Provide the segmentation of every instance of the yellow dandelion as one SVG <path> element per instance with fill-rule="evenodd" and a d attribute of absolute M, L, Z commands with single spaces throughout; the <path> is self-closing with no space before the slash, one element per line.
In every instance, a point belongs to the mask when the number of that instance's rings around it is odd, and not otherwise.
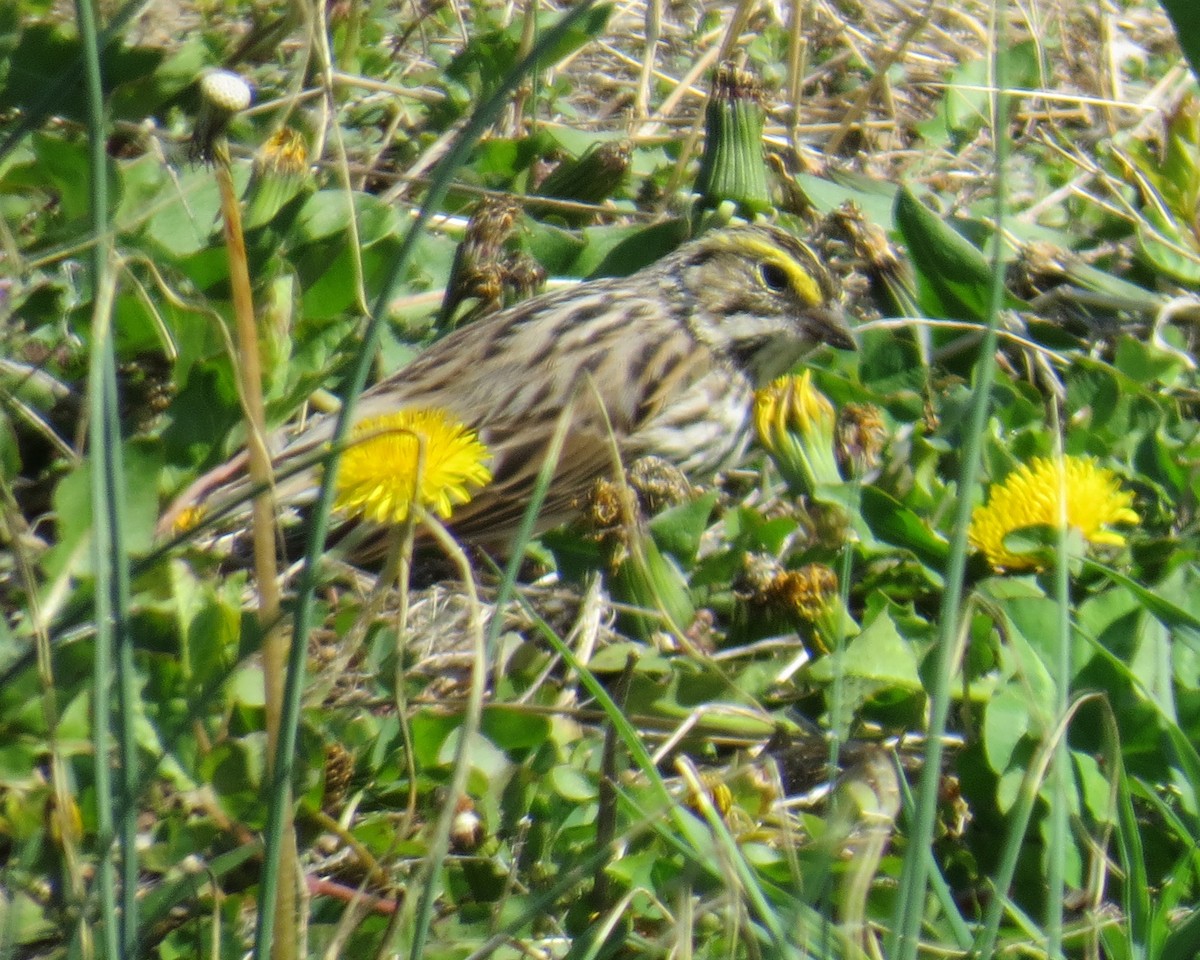
<path fill-rule="evenodd" d="M 405 522 L 416 504 L 446 519 L 456 505 L 467 503 L 476 491 L 491 481 L 490 454 L 476 433 L 438 409 L 410 409 L 366 419 L 353 426 L 348 446 L 342 455 L 336 484 L 335 509 L 362 517 L 384 526 Z"/>
<path fill-rule="evenodd" d="M 1113 524 L 1136 524 L 1141 519 L 1132 508 L 1133 493 L 1121 489 L 1119 480 L 1113 472 L 1099 466 L 1092 458 L 1067 456 L 1061 461 L 1036 457 L 1014 471 L 1002 483 L 991 488 L 986 504 L 975 509 L 968 532 L 970 543 L 985 554 L 992 567 L 998 570 L 1036 569 L 1042 565 L 1038 554 L 1015 553 L 1005 545 L 1006 538 L 1020 530 L 1042 526 L 1057 527 L 1064 512 L 1067 525 L 1092 545 L 1123 546 L 1126 538 L 1107 528 Z M 1065 512 L 1060 498 L 1065 491 Z"/>
<path fill-rule="evenodd" d="M 192 531 L 200 525 L 205 517 L 205 507 L 197 505 L 189 505 L 182 510 L 175 519 L 172 525 L 172 532 L 179 535 Z"/>
<path fill-rule="evenodd" d="M 832 404 L 812 383 L 811 371 L 805 371 L 797 376 L 781 377 L 756 392 L 753 414 L 755 429 L 760 442 L 775 462 L 790 488 L 797 492 L 813 493 L 818 484 L 837 484 L 841 480 L 834 454 L 836 415 Z"/>
<path fill-rule="evenodd" d="M 281 127 L 266 140 L 255 158 L 255 172 L 260 175 L 269 174 L 281 177 L 293 177 L 303 174 L 307 169 L 307 147 L 303 136 L 297 131 L 288 127 Z"/>
<path fill-rule="evenodd" d="M 307 149 L 304 138 L 299 132 L 287 127 L 278 129 L 262 146 L 255 157 L 252 179 L 248 189 L 244 223 L 247 230 L 263 226 L 276 216 L 283 207 L 297 197 L 306 188 L 308 181 Z"/>
<path fill-rule="evenodd" d="M 756 392 L 754 415 L 755 425 L 760 441 L 771 452 L 781 437 L 793 431 L 806 436 L 832 433 L 836 421 L 834 409 L 826 397 L 812 385 L 811 371 L 805 370 L 801 375 L 780 377 Z"/>

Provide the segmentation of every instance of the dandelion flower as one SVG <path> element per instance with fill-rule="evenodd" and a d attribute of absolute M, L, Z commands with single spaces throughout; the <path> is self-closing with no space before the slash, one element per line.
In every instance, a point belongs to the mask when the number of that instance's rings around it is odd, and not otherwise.
<path fill-rule="evenodd" d="M 991 487 L 986 504 L 975 509 L 968 532 L 970 543 L 985 554 L 992 567 L 998 570 L 1036 569 L 1041 565 L 1039 555 L 1015 553 L 1004 544 L 1008 536 L 1023 529 L 1040 526 L 1059 527 L 1060 517 L 1065 516 L 1067 526 L 1092 545 L 1121 546 L 1126 542 L 1122 535 L 1107 528 L 1113 524 L 1135 524 L 1141 519 L 1131 507 L 1133 493 L 1121 489 L 1119 481 L 1113 472 L 1099 466 L 1092 458 L 1067 456 L 1060 461 L 1046 458 L 1035 458 L 1012 473 L 1000 484 Z M 1066 497 L 1065 512 L 1060 497 L 1064 492 Z"/>
<path fill-rule="evenodd" d="M 205 510 L 203 506 L 197 505 L 191 505 L 184 508 L 175 519 L 172 525 L 172 533 L 179 535 L 189 532 L 200 526 L 205 517 Z"/>
<path fill-rule="evenodd" d="M 801 375 L 781 377 L 756 392 L 753 415 L 754 424 L 759 441 L 771 456 L 790 488 L 798 492 L 813 493 L 819 484 L 835 484 L 841 481 L 834 453 L 836 416 L 832 403 L 812 384 L 811 372 L 806 370 Z"/>
<path fill-rule="evenodd" d="M 385 526 L 405 522 L 415 507 L 429 509 L 444 519 L 449 518 L 455 506 L 469 502 L 474 492 L 491 481 L 490 454 L 476 433 L 438 409 L 410 409 L 366 419 L 354 425 L 348 446 L 342 455 L 336 483 L 335 508 Z"/>
<path fill-rule="evenodd" d="M 281 127 L 265 142 L 255 156 L 252 179 L 247 191 L 244 219 L 245 229 L 252 229 L 265 225 L 288 203 L 292 201 L 306 186 L 308 167 L 306 142 L 299 132 L 288 127 Z"/>
<path fill-rule="evenodd" d="M 271 175 L 279 177 L 295 177 L 303 174 L 307 169 L 307 149 L 303 136 L 297 131 L 286 126 L 278 129 L 269 137 L 255 157 L 255 172 L 260 175 Z"/>

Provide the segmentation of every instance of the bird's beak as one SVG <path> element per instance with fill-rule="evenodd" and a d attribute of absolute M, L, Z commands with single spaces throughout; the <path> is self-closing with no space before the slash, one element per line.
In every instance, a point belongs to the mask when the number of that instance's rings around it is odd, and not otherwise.
<path fill-rule="evenodd" d="M 853 351 L 857 350 L 857 344 L 844 311 L 839 306 L 822 306 L 806 311 L 804 315 L 808 332 L 816 341 L 824 343 L 839 349 Z"/>

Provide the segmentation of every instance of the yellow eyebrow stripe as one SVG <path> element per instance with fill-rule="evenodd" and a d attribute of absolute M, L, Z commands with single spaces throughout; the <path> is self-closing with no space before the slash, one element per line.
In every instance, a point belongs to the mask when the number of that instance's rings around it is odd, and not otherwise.
<path fill-rule="evenodd" d="M 715 247 L 743 252 L 749 251 L 765 262 L 769 262 L 781 270 L 787 275 L 790 285 L 799 297 L 808 304 L 816 306 L 824 302 L 824 298 L 817 280 L 783 249 L 777 245 L 741 233 L 735 239 L 729 235 L 714 234 L 711 238 Z M 811 254 L 810 250 L 797 239 L 795 244 Z"/>

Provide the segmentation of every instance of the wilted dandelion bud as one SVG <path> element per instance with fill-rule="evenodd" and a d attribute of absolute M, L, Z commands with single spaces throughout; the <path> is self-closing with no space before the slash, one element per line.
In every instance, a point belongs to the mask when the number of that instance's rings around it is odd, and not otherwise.
<path fill-rule="evenodd" d="M 838 580 L 835 572 L 824 564 L 812 563 L 795 570 L 786 570 L 777 574 L 766 587 L 765 593 L 771 603 L 799 619 L 810 623 L 819 620 L 827 611 L 838 590 Z"/>
<path fill-rule="evenodd" d="M 810 638 L 818 653 L 829 653 L 839 639 L 838 634 L 845 632 L 843 613 L 838 593 L 839 585 L 836 573 L 825 564 L 811 563 L 794 570 L 784 570 L 776 574 L 762 589 L 762 598 L 767 604 L 790 618 L 810 628 Z"/>
<path fill-rule="evenodd" d="M 694 497 L 695 491 L 684 472 L 674 464 L 664 458 L 650 455 L 638 458 L 629 468 L 628 480 L 638 497 L 640 503 L 648 515 L 655 515 L 668 508 L 690 500 Z"/>
<path fill-rule="evenodd" d="M 849 403 L 839 412 L 836 435 L 836 451 L 839 465 L 853 476 L 861 476 L 878 464 L 886 437 L 886 427 L 879 408 L 869 404 Z"/>
<path fill-rule="evenodd" d="M 302 190 L 308 169 L 307 148 L 302 134 L 288 126 L 276 131 L 260 148 L 255 157 L 253 177 L 249 188 L 244 223 L 246 229 L 253 229 L 267 223 Z"/>
<path fill-rule="evenodd" d="M 328 744 L 325 751 L 324 792 L 322 800 L 322 807 L 326 812 L 338 810 L 343 803 L 354 773 L 354 758 L 347 749 L 337 742 Z"/>

